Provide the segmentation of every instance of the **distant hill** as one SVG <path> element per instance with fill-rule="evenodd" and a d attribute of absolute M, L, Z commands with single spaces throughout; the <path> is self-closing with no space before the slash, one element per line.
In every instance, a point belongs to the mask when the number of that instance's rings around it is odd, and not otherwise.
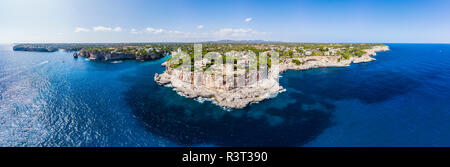
<path fill-rule="evenodd" d="M 207 41 L 202 43 L 282 43 L 278 41 L 273 41 L 259 40 L 220 40 L 216 41 Z"/>

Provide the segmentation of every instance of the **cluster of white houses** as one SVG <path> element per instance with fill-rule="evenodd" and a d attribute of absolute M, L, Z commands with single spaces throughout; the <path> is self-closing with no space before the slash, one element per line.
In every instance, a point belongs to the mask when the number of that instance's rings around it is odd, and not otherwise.
<path fill-rule="evenodd" d="M 307 56 L 318 50 L 312 49 L 305 49 L 301 47 L 290 48 L 286 47 L 273 47 L 269 47 L 271 51 L 267 51 L 259 53 L 254 53 L 250 51 L 231 51 L 224 54 L 226 63 L 222 57 L 222 55 L 216 52 L 208 53 L 200 58 L 201 55 L 196 55 L 192 58 L 179 48 L 174 53 L 173 51 L 171 60 L 165 63 L 166 68 L 166 72 L 170 75 L 176 76 L 180 81 L 197 86 L 203 86 L 207 88 L 228 90 L 236 88 L 249 86 L 255 84 L 262 80 L 271 79 L 278 81 L 278 77 L 280 73 L 279 62 L 279 52 L 291 50 L 293 51 L 293 56 Z M 324 56 L 336 55 L 342 48 L 330 48 L 323 52 Z"/>

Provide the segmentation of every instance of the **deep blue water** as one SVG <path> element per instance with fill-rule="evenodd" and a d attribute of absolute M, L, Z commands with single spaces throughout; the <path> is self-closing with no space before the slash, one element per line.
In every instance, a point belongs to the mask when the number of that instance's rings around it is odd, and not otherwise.
<path fill-rule="evenodd" d="M 283 74 L 280 81 L 287 91 L 273 98 L 240 110 L 227 111 L 209 102 L 202 103 L 179 96 L 170 88 L 159 86 L 153 82 L 154 74 L 164 70 L 160 65 L 165 59 L 145 63 L 126 61 L 119 63 L 91 62 L 82 58 L 74 59 L 70 53 L 61 52 L 49 53 L 11 52 L 11 46 L 0 46 L 0 146 L 408 146 L 450 146 L 450 45 L 432 44 L 389 44 L 391 51 L 379 53 L 376 61 L 362 64 L 355 64 L 345 68 L 321 68 L 302 71 L 289 71 Z"/>

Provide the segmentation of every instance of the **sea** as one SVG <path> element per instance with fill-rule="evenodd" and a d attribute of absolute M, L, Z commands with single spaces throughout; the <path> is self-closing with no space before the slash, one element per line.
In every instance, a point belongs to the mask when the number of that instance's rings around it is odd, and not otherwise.
<path fill-rule="evenodd" d="M 13 51 L 11 45 L 0 45 L 0 146 L 87 147 L 127 146 L 136 147 L 147 146 L 151 147 L 260 146 L 319 147 L 359 146 L 363 147 L 384 146 L 450 146 L 450 44 L 387 44 L 391 50 L 377 54 L 375 61 L 338 68 L 318 68 L 301 71 L 288 71 L 282 74 L 280 84 L 287 90 L 277 96 L 239 110 L 223 108 L 203 99 L 190 99 L 179 95 L 169 87 L 161 86 L 154 82 L 154 73 L 161 73 L 165 70 L 161 65 L 167 58 L 145 62 L 131 61 L 100 62 L 90 61 L 83 58 L 73 58 L 72 53 L 63 51 L 48 53 Z"/>

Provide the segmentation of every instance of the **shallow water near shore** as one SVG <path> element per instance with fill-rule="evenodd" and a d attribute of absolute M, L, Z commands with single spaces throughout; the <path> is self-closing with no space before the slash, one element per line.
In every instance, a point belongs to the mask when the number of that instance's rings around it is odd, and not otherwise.
<path fill-rule="evenodd" d="M 125 61 L 114 63 L 87 61 L 82 58 L 74 59 L 71 53 L 59 52 L 52 53 L 14 52 L 7 46 L 0 47 L 0 146 L 450 146 L 450 53 L 450 45 L 436 44 L 388 44 L 392 51 L 379 53 L 372 62 L 356 64 L 343 68 L 319 68 L 302 71 L 288 71 L 282 74 L 279 82 L 287 91 L 275 97 L 250 106 L 242 110 L 226 110 L 208 101 L 200 102 L 180 96 L 171 88 L 157 85 L 153 80 L 154 74 L 163 72 L 164 68 L 160 65 L 165 59 L 147 62 Z"/>

